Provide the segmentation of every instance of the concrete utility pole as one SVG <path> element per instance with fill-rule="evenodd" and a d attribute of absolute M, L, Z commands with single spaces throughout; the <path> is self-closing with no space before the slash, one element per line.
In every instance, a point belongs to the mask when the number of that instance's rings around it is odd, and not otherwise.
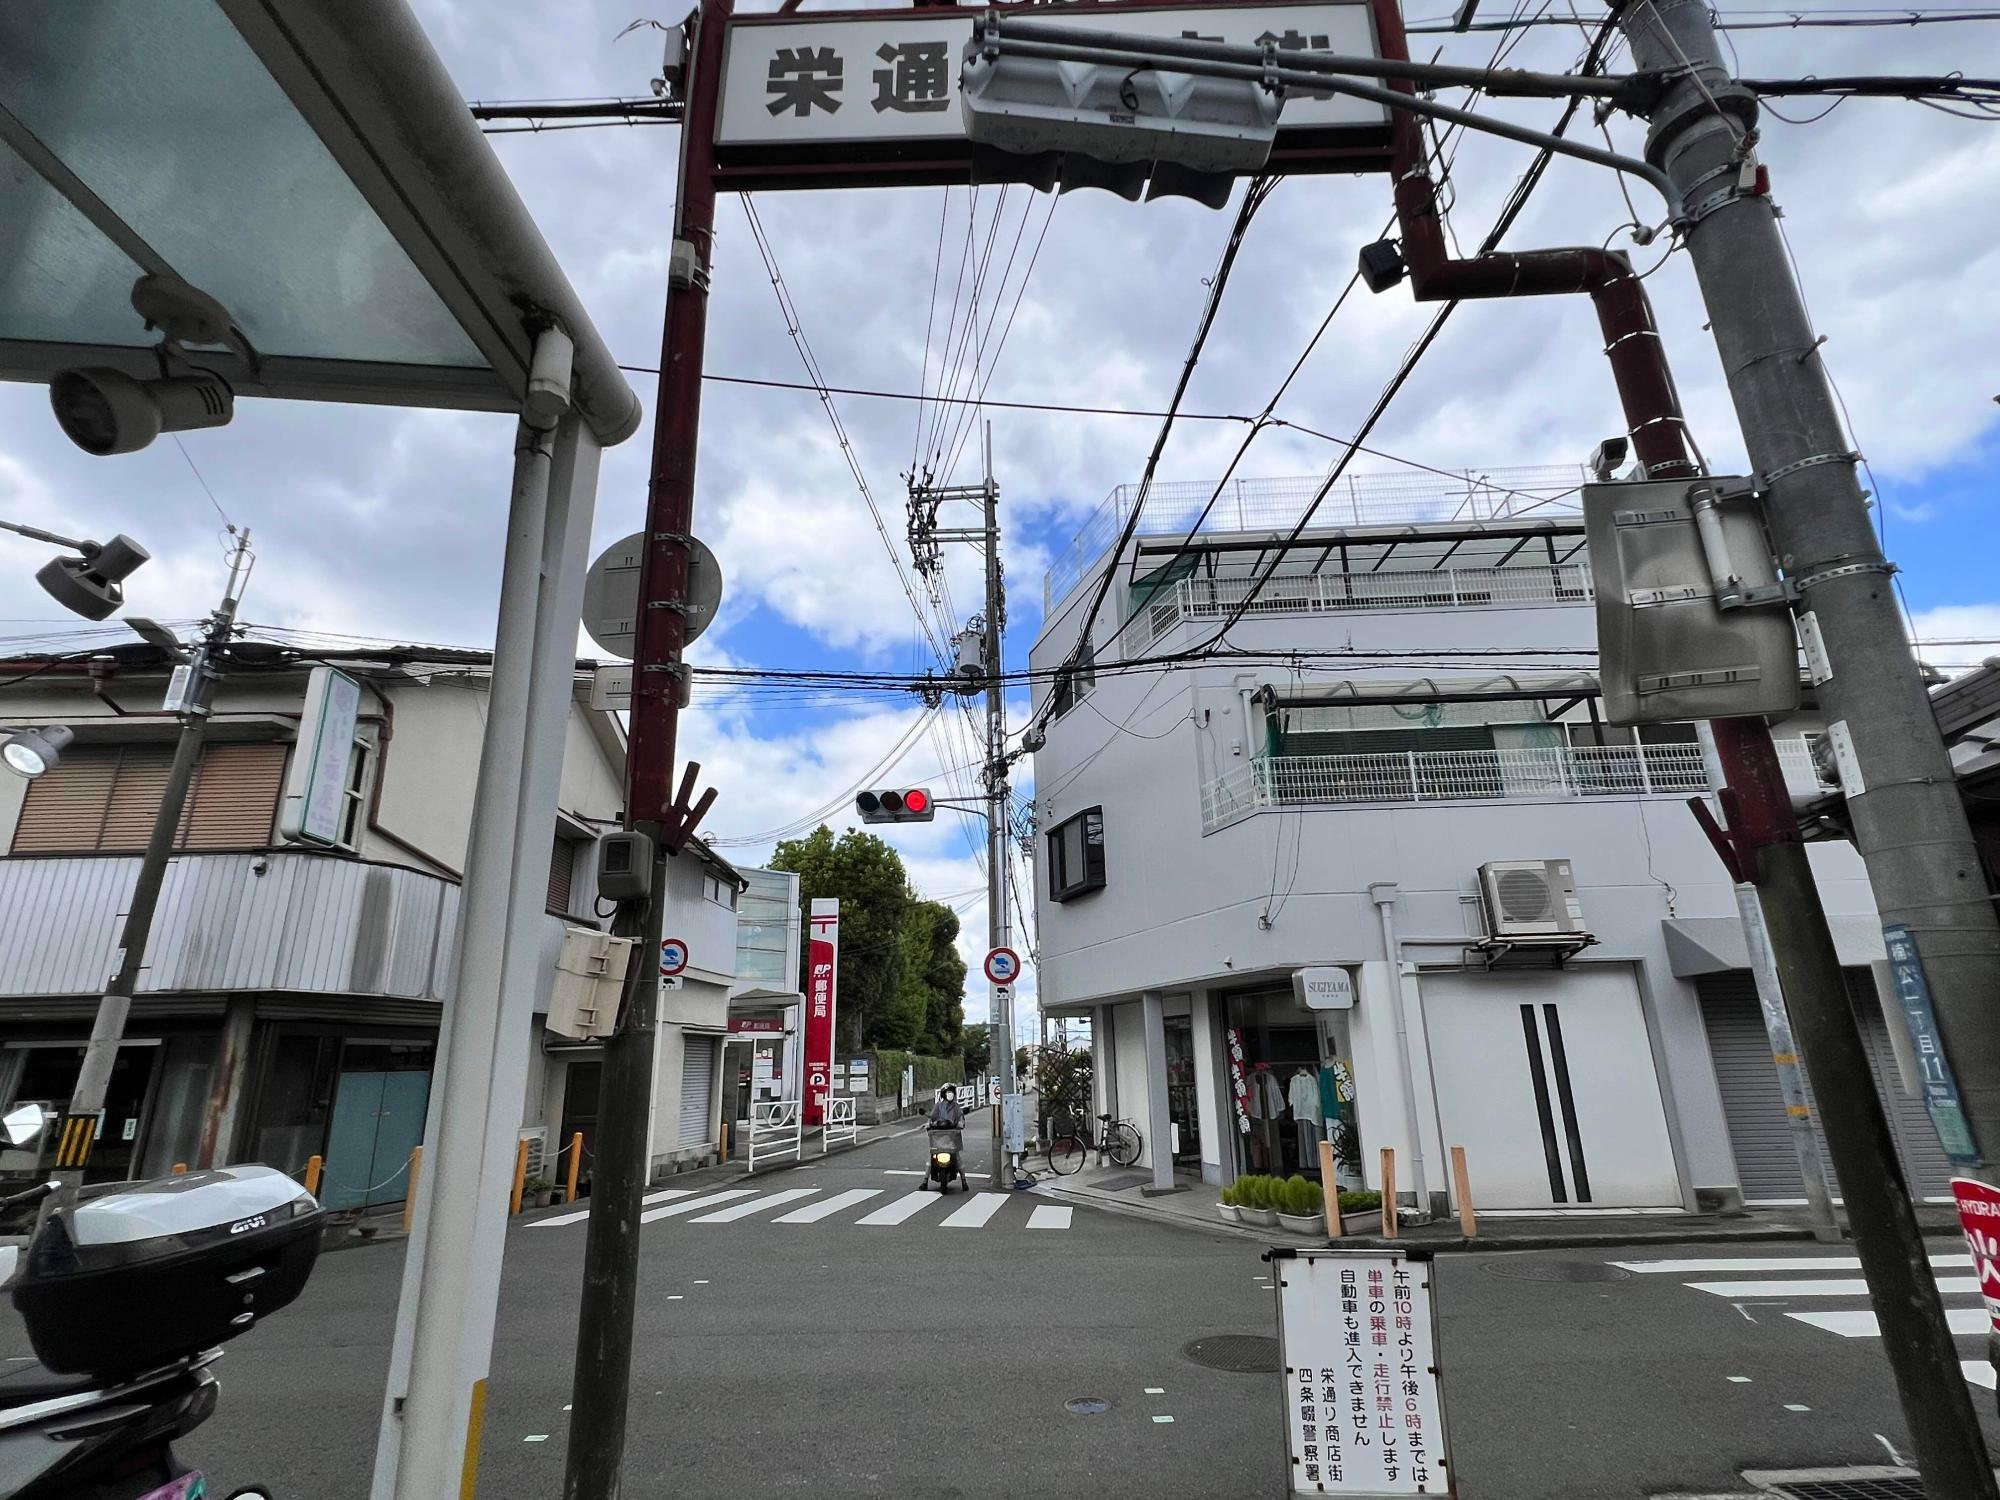
<path fill-rule="evenodd" d="M 619 1033 L 607 1040 L 573 1378 L 573 1398 L 563 1491 L 565 1500 L 615 1500 L 621 1489 L 639 1265 L 639 1219 L 647 1176 L 648 1120 L 654 1080 L 660 949 L 665 919 L 668 848 L 694 821 L 673 806 L 677 721 L 687 680 L 684 662 L 697 443 L 716 197 L 714 149 L 723 49 L 732 0 L 702 0 L 687 48 L 672 261 L 666 300 L 642 571 L 627 768 L 627 826 L 650 834 L 656 853 L 650 894 L 641 905 L 620 910 L 617 929 L 642 935 L 628 975 Z"/>
<path fill-rule="evenodd" d="M 1707 9 L 1688 0 L 1642 0 L 1619 18 L 1637 66 L 1674 75 L 1649 121 L 1648 160 L 1667 171 L 1690 217 L 1686 235 L 1758 485 L 1766 526 L 1784 576 L 1796 586 L 1802 638 L 1825 646 L 1813 672 L 1835 745 L 1857 839 L 1883 920 L 1907 922 L 1917 938 L 1975 1139 L 1990 1155 L 2000 1140 L 2000 1033 L 1990 1023 L 2000 984 L 2000 925 L 1986 895 L 1952 769 L 1907 641 L 1837 409 L 1755 153 L 1756 99 L 1724 67 Z M 1808 1069 L 1822 1100 L 1859 1102 L 1825 1111 L 1823 1124 L 1928 1493 L 1959 1498 L 2000 1495 L 1929 1267 L 1908 1192 L 1855 1025 L 1833 943 L 1770 739 L 1760 723 L 1722 719 L 1712 727 L 1737 803 L 1736 850 L 1758 892 L 1779 977 Z"/>
<path fill-rule="evenodd" d="M 991 423 L 984 428 L 982 506 L 985 553 L 985 662 L 987 671 L 986 774 L 988 801 L 988 889 L 989 949 L 1011 947 L 1011 919 L 1007 873 L 1009 854 L 1009 786 L 1005 753 L 1005 699 L 1002 675 L 1002 646 L 1005 606 L 1003 574 L 999 548 L 998 491 L 992 472 Z M 1005 1191 L 1011 1180 L 1004 1133 L 1006 1098 L 1016 1092 L 1013 1017 L 1014 984 L 989 984 L 989 1009 L 995 1058 L 999 1065 L 1000 1095 L 992 1116 L 993 1148 L 990 1187 Z"/>
<path fill-rule="evenodd" d="M 1707 10 L 1689 0 L 1642 0 L 1620 20 L 1638 67 L 1679 74 L 1652 115 L 1646 153 L 1682 190 L 1692 221 L 1686 237 L 1762 498 L 1767 528 L 1784 575 L 1797 586 L 1802 636 L 1824 642 L 1825 676 L 1816 688 L 1839 759 L 1846 802 L 1883 923 L 1906 923 L 1915 937 L 1974 1141 L 1989 1164 L 2000 1154 L 2000 918 L 1987 894 L 1951 764 L 1904 629 L 1841 416 L 1755 156 L 1757 100 L 1723 65 Z"/>
<path fill-rule="evenodd" d="M 71 1190 L 80 1185 L 101 1125 L 106 1096 L 138 980 L 146 964 L 146 951 L 164 879 L 202 751 L 211 689 L 222 675 L 218 661 L 228 645 L 251 561 L 249 528 L 237 532 L 224 597 L 207 621 L 202 640 L 186 663 L 187 679 L 175 711 L 181 727 L 168 778 L 137 876 L 114 956 L 117 966 L 101 998 L 58 1142 L 56 1176 Z"/>

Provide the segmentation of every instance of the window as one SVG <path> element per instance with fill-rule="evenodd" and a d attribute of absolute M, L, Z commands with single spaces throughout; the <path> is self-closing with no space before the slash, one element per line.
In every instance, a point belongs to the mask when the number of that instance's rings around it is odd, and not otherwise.
<path fill-rule="evenodd" d="M 572 887 L 575 870 L 576 843 L 558 834 L 553 843 L 546 898 L 546 911 L 560 915 L 568 915 L 571 909 Z"/>
<path fill-rule="evenodd" d="M 165 790 L 174 753 L 171 744 L 72 747 L 53 770 L 29 783 L 12 844 L 13 853 L 90 852 L 137 852 L 145 848 Z M 175 848 L 194 850 L 256 848 L 271 845 L 288 746 L 275 742 L 212 743 L 204 748 L 175 839 Z"/>
<path fill-rule="evenodd" d="M 711 874 L 704 877 L 705 894 L 707 899 L 732 910 L 736 908 L 738 891 L 735 882 Z"/>
<path fill-rule="evenodd" d="M 1075 664 L 1062 670 L 1055 680 L 1053 691 L 1053 717 L 1059 718 L 1066 714 L 1094 689 L 1094 648 L 1087 643 Z"/>
<path fill-rule="evenodd" d="M 1100 889 L 1105 885 L 1105 860 L 1102 808 L 1094 807 L 1078 813 L 1049 832 L 1047 838 L 1050 899 L 1061 902 L 1084 893 Z"/>

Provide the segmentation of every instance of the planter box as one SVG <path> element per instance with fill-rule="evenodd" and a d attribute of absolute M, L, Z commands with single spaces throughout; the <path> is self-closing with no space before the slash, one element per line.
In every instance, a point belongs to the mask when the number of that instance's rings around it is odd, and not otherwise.
<path fill-rule="evenodd" d="M 1326 1225 L 1323 1213 L 1318 1214 L 1296 1215 L 1280 1212 L 1278 1216 L 1280 1224 L 1284 1231 L 1292 1234 L 1324 1238 L 1326 1234 Z"/>
<path fill-rule="evenodd" d="M 1220 1216 L 1225 1223 L 1236 1224 L 1241 1222 L 1239 1209 L 1235 1205 L 1222 1204 L 1218 1203 L 1217 1208 Z"/>
<path fill-rule="evenodd" d="M 1382 1222 L 1380 1209 L 1356 1211 L 1342 1214 L 1343 1235 L 1379 1235 L 1382 1228 Z"/>
<path fill-rule="evenodd" d="M 1277 1215 L 1274 1210 L 1248 1207 L 1239 1207 L 1237 1211 L 1243 1224 L 1253 1227 L 1269 1229 L 1277 1228 Z"/>

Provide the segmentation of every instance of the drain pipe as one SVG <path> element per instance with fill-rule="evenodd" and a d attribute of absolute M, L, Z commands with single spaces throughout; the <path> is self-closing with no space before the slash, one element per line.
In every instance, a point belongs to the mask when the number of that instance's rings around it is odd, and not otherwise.
<path fill-rule="evenodd" d="M 1399 1067 L 1405 1106 L 1405 1126 L 1409 1143 L 1410 1185 L 1414 1201 L 1413 1219 L 1428 1219 L 1430 1211 L 1408 1023 L 1407 1003 L 1402 984 L 1403 968 L 1394 912 L 1399 887 L 1394 882 L 1372 882 L 1367 890 L 1378 911 L 1392 988 Z"/>

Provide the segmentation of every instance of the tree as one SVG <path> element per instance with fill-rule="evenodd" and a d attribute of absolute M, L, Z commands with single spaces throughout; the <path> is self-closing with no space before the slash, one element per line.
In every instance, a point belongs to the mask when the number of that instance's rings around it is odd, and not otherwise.
<path fill-rule="evenodd" d="M 948 1057 L 960 1055 L 964 1021 L 964 994 L 966 967 L 956 948 L 961 922 L 949 907 L 934 901 L 915 901 L 906 915 L 903 977 L 907 1010 L 916 1024 L 915 1049 L 929 1055 Z"/>
<path fill-rule="evenodd" d="M 990 1060 L 990 1029 L 987 1023 L 974 1023 L 963 1026 L 961 1052 L 968 1078 L 988 1072 Z"/>
<path fill-rule="evenodd" d="M 802 909 L 808 914 L 813 898 L 837 898 L 841 904 L 836 1021 L 842 1050 L 901 1043 L 883 1038 L 905 1030 L 898 1001 L 905 948 L 902 929 L 913 901 L 902 861 L 894 849 L 874 835 L 851 828 L 836 838 L 825 824 L 806 836 L 778 843 L 769 867 L 799 874 Z M 802 943 L 800 988 L 807 989 L 808 946 Z M 906 1035 L 915 1036 L 916 1026 L 910 1025 Z"/>

